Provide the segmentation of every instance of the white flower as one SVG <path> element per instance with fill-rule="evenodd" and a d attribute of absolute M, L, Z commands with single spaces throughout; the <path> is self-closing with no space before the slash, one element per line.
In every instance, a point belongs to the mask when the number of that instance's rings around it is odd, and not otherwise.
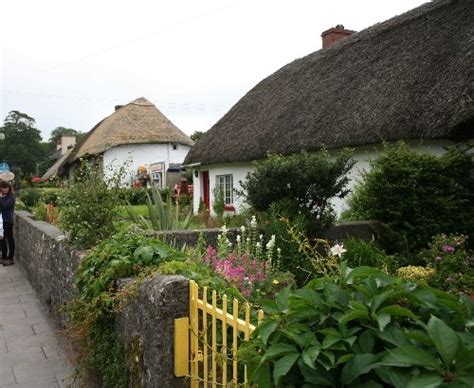
<path fill-rule="evenodd" d="M 256 248 L 260 248 L 261 247 L 261 243 L 260 242 L 256 242 L 256 246 L 255 244 Z"/>
<path fill-rule="evenodd" d="M 244 234 L 246 230 L 245 226 L 242 225 L 240 229 L 241 229 L 241 233 Z"/>
<path fill-rule="evenodd" d="M 221 228 L 222 233 L 225 234 L 227 233 L 227 229 L 225 223 Z"/>
<path fill-rule="evenodd" d="M 335 256 L 341 257 L 347 250 L 345 249 L 344 248 L 342 244 L 337 244 L 330 248 L 330 250 L 332 255 Z"/>
<path fill-rule="evenodd" d="M 287 188 L 291 189 L 291 184 L 289 183 L 287 183 Z"/>
<path fill-rule="evenodd" d="M 233 246 L 232 245 L 232 244 L 228 238 L 226 241 L 226 242 L 229 247 Z"/>
<path fill-rule="evenodd" d="M 263 240 L 264 235 L 263 237 L 262 233 L 260 236 L 259 234 L 259 240 Z"/>
<path fill-rule="evenodd" d="M 257 223 L 256 216 L 252 216 L 251 220 L 250 225 L 252 228 L 256 228 L 257 227 Z"/>
<path fill-rule="evenodd" d="M 267 250 L 271 250 L 275 245 L 275 235 L 272 235 L 271 239 L 270 240 L 267 244 L 266 246 Z"/>
<path fill-rule="evenodd" d="M 237 235 L 236 240 L 237 243 L 240 243 L 241 241 L 241 236 L 239 235 Z"/>

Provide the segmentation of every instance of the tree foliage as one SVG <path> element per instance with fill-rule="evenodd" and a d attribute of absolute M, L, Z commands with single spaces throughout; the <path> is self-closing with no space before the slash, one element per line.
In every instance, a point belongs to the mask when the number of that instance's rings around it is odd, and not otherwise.
<path fill-rule="evenodd" d="M 11 166 L 17 173 L 17 175 L 27 175 L 36 173 L 37 163 L 41 161 L 45 153 L 40 143 L 41 139 L 40 131 L 35 126 L 35 119 L 24 113 L 15 110 L 10 112 L 4 120 L 4 124 L 1 130 L 3 138 L 0 142 L 0 150 L 1 158 Z"/>
<path fill-rule="evenodd" d="M 190 136 L 191 140 L 192 140 L 196 143 L 204 136 L 205 132 L 201 131 L 196 131 Z"/>
<path fill-rule="evenodd" d="M 332 198 L 344 198 L 348 193 L 346 187 L 348 180 L 347 174 L 354 163 L 351 159 L 351 151 L 344 150 L 332 160 L 327 150 L 322 150 L 316 153 L 308 153 L 304 152 L 288 156 L 276 155 L 271 155 L 265 160 L 257 163 L 255 171 L 247 175 L 246 181 L 242 183 L 246 196 L 247 201 L 256 211 L 266 211 L 270 210 L 277 214 L 298 222 L 308 233 L 316 233 L 329 226 L 335 218 L 333 206 L 331 202 Z"/>

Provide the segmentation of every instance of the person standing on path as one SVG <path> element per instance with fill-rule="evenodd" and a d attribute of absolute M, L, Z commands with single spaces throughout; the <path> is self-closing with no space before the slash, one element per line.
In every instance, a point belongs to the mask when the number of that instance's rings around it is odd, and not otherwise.
<path fill-rule="evenodd" d="M 15 249 L 15 243 L 13 235 L 14 207 L 15 209 L 15 196 L 11 184 L 5 181 L 0 181 L 0 193 L 3 195 L 0 199 L 0 210 L 3 220 L 3 238 L 0 242 L 2 256 L 3 266 L 8 266 L 14 264 L 13 260 Z"/>

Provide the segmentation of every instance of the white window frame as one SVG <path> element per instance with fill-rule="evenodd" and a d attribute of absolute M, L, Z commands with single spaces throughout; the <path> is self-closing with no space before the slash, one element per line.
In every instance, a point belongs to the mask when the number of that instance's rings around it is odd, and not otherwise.
<path fill-rule="evenodd" d="M 231 174 L 227 174 L 225 175 L 216 175 L 216 188 L 219 190 L 223 190 L 224 194 L 224 201 L 225 205 L 233 205 L 233 175 Z"/>

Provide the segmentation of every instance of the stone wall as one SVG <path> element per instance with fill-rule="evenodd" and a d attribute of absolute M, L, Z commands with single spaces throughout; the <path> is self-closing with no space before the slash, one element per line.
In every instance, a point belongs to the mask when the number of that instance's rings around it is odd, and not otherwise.
<path fill-rule="evenodd" d="M 145 280 L 140 289 L 138 297 L 127 304 L 118 315 L 116 330 L 125 344 L 127 362 L 131 371 L 131 386 L 152 387 L 162 386 L 173 387 L 184 387 L 184 379 L 174 377 L 173 353 L 174 335 L 174 319 L 187 316 L 188 306 L 188 279 L 178 276 L 159 276 Z M 28 212 L 18 211 L 15 218 L 15 232 L 17 245 L 16 260 L 37 292 L 39 298 L 49 309 L 53 318 L 63 327 L 67 327 L 67 316 L 63 308 L 75 298 L 76 292 L 74 273 L 81 259 L 87 253 L 77 251 L 63 241 L 63 233 L 53 225 L 40 221 L 35 221 Z"/>
<path fill-rule="evenodd" d="M 339 241 L 349 238 L 356 238 L 364 240 L 370 240 L 374 239 L 378 241 L 383 233 L 383 224 L 377 221 L 353 221 L 337 224 L 330 228 L 322 237 L 332 242 Z M 202 229 L 200 230 L 172 231 L 154 232 L 153 234 L 162 239 L 178 247 L 187 246 L 195 246 L 197 243 L 201 233 L 207 245 L 211 245 L 216 246 L 217 238 L 220 233 L 220 229 Z M 236 237 L 239 232 L 239 228 L 228 228 L 228 236 L 230 241 L 234 242 Z"/>
<path fill-rule="evenodd" d="M 40 301 L 46 305 L 53 317 L 64 327 L 67 320 L 67 315 L 62 308 L 74 299 L 76 292 L 74 277 L 74 272 L 85 252 L 79 252 L 60 241 L 65 238 L 63 233 L 54 226 L 46 222 L 34 220 L 29 212 L 17 211 L 15 219 L 16 251 L 15 259 L 21 266 L 31 284 L 35 288 Z"/>

